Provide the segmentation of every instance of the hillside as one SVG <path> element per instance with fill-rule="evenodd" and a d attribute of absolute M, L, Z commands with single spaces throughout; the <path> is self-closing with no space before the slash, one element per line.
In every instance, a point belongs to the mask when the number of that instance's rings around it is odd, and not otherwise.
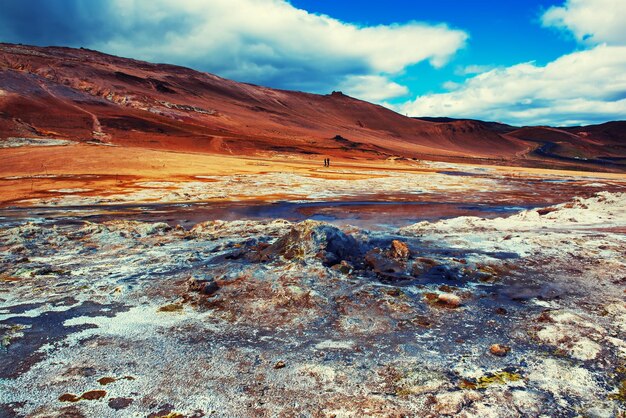
<path fill-rule="evenodd" d="M 273 89 L 224 79 L 217 76 L 171 65 L 150 63 L 108 55 L 91 50 L 56 47 L 40 47 L 0 44 L 0 137 L 51 138 L 93 143 L 167 150 L 240 155 L 271 154 L 291 154 L 326 155 L 342 158 L 383 158 L 395 157 L 448 160 L 479 160 L 488 162 L 543 166 L 552 164 L 565 167 L 585 165 L 584 158 L 607 157 L 618 169 L 625 152 L 623 123 L 602 128 L 568 128 L 566 159 L 555 158 L 547 153 L 536 152 L 546 141 L 543 136 L 528 135 L 507 125 L 470 120 L 420 119 L 406 117 L 383 107 L 349 97 L 339 92 L 323 95 Z"/>

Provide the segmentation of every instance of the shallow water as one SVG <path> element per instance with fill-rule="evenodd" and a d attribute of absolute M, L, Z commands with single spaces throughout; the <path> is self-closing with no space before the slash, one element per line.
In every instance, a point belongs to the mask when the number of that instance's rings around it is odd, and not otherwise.
<path fill-rule="evenodd" d="M 32 220 L 48 223 L 70 223 L 86 221 L 99 222 L 116 219 L 158 222 L 166 222 L 172 226 L 179 225 L 189 228 L 200 222 L 212 220 L 253 220 L 284 219 L 295 222 L 310 219 L 324 221 L 337 225 L 351 225 L 374 230 L 403 227 L 421 221 L 433 221 L 461 216 L 476 216 L 486 218 L 492 218 L 514 213 L 534 206 L 514 206 L 471 202 L 377 201 L 321 201 L 319 202 L 289 202 L 263 203 L 256 202 L 169 204 L 105 205 L 93 207 L 9 208 L 0 210 L 0 225 L 9 226 Z"/>

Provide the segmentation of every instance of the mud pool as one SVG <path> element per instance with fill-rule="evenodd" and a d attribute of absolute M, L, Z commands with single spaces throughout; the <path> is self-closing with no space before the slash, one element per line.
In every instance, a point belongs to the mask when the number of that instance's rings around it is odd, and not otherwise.
<path fill-rule="evenodd" d="M 626 384 L 626 233 L 626 193 L 604 192 L 551 205 L 476 204 L 469 202 L 297 202 L 270 204 L 188 204 L 55 208 L 4 209 L 0 237 L 0 331 L 2 335 L 0 378 L 0 413 L 9 416 L 120 416 L 183 417 L 300 416 L 325 417 L 400 416 L 617 416 L 624 413 Z"/>
<path fill-rule="evenodd" d="M 102 205 L 95 207 L 84 207 L 80 206 L 68 207 L 10 208 L 0 209 L 0 226 L 18 225 L 26 221 L 37 221 L 57 225 L 83 221 L 102 222 L 118 219 L 152 222 L 165 222 L 171 226 L 180 225 L 188 229 L 200 222 L 211 220 L 260 220 L 283 219 L 296 222 L 308 219 L 324 221 L 337 225 L 352 225 L 370 229 L 387 229 L 405 226 L 421 221 L 434 221 L 459 216 L 476 216 L 491 218 L 533 207 L 532 205 L 518 206 L 508 206 L 504 204 L 486 204 L 479 202 L 457 202 L 441 203 L 425 201 L 355 201 L 284 202 L 248 202 L 171 204 Z"/>

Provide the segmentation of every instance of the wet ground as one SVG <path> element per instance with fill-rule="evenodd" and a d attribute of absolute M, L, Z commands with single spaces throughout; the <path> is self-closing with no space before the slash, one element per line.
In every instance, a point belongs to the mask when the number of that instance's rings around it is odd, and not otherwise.
<path fill-rule="evenodd" d="M 462 416 L 467 417 L 624 416 L 626 390 L 626 209 L 624 182 L 575 178 L 495 179 L 481 171 L 438 174 L 436 185 L 424 191 L 358 195 L 336 182 L 322 190 L 306 189 L 307 199 L 280 201 L 150 203 L 4 208 L 0 210 L 0 357 L 0 416 L 56 417 L 125 416 L 176 417 L 265 417 Z M 474 181 L 464 191 L 446 178 Z M 330 190 L 342 199 L 315 197 Z"/>
<path fill-rule="evenodd" d="M 532 205 L 518 206 L 487 204 L 479 202 L 447 202 L 438 203 L 423 201 L 356 201 L 288 202 L 254 202 L 163 204 L 107 205 L 96 207 L 62 207 L 16 208 L 0 209 L 0 226 L 18 225 L 31 219 L 58 225 L 88 221 L 93 222 L 101 222 L 118 219 L 152 222 L 165 222 L 172 226 L 180 225 L 188 229 L 200 222 L 211 220 L 255 220 L 284 219 L 295 222 L 309 219 L 325 221 L 337 225 L 352 225 L 370 229 L 381 229 L 406 226 L 421 221 L 432 221 L 460 216 L 475 216 L 491 218 L 533 207 Z"/>

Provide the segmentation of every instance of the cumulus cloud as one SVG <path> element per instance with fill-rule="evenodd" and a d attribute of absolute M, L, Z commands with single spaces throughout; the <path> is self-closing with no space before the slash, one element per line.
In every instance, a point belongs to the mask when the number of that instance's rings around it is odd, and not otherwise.
<path fill-rule="evenodd" d="M 0 13 L 0 38 L 7 40 L 14 38 L 52 42 L 57 39 L 66 44 L 81 45 L 115 54 L 154 61 L 182 64 L 238 80 L 285 88 L 324 92 L 343 86 L 353 94 L 373 100 L 389 98 L 406 93 L 406 88 L 388 79 L 411 65 L 426 61 L 436 68 L 444 65 L 465 43 L 468 36 L 465 32 L 452 29 L 443 24 L 435 25 L 413 22 L 392 25 L 362 26 L 343 22 L 328 16 L 315 14 L 297 8 L 284 0 L 69 0 L 62 2 L 55 0 L 2 0 L 9 3 Z M 26 7 L 37 15 L 29 21 L 37 22 L 36 26 L 27 25 Z"/>
<path fill-rule="evenodd" d="M 426 95 L 402 106 L 400 110 L 412 115 L 447 116 L 488 119 L 517 124 L 549 124 L 572 125 L 602 121 L 609 119 L 622 119 L 626 113 L 626 46 L 602 46 L 566 55 L 544 66 L 539 66 L 533 63 L 525 63 L 505 68 L 491 70 L 469 79 L 460 87 L 450 93 Z"/>
<path fill-rule="evenodd" d="M 543 16 L 543 22 L 570 30 L 588 49 L 567 54 L 543 66 L 530 62 L 486 71 L 467 79 L 452 91 L 446 93 L 425 95 L 398 107 L 399 111 L 417 116 L 445 116 L 487 119 L 521 125 L 536 124 L 572 125 L 598 123 L 613 119 L 623 119 L 626 114 L 626 40 L 623 36 L 626 25 L 626 17 L 617 6 L 624 0 L 569 0 L 564 6 L 549 9 Z"/>
<path fill-rule="evenodd" d="M 373 75 L 365 76 L 349 76 L 339 85 L 339 89 L 345 93 L 354 97 L 358 97 L 369 101 L 380 102 L 389 99 L 407 95 L 409 91 L 407 87 L 394 82 L 383 76 Z"/>
<path fill-rule="evenodd" d="M 460 75 L 469 75 L 482 73 L 490 70 L 494 68 L 494 66 L 492 65 L 467 65 L 469 66 L 462 67 L 458 67 L 455 72 L 455 74 Z"/>
<path fill-rule="evenodd" d="M 542 15 L 542 22 L 545 27 L 551 26 L 570 31 L 579 42 L 590 44 L 608 43 L 613 44 L 626 44 L 626 21 L 625 17 L 626 3 L 622 0 L 568 0 L 562 7 L 553 6 Z"/>

